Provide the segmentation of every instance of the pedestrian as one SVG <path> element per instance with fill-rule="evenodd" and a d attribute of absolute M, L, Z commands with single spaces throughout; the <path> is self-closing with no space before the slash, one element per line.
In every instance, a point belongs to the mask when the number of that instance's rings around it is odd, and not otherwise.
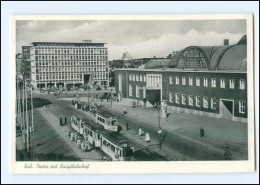
<path fill-rule="evenodd" d="M 65 126 L 67 123 L 67 118 L 65 117 L 64 122 Z"/>
<path fill-rule="evenodd" d="M 126 125 L 126 129 L 128 132 L 129 129 L 129 125 L 127 121 Z"/>
<path fill-rule="evenodd" d="M 232 156 L 230 148 L 228 144 L 226 143 L 225 149 L 224 158 L 226 160 L 231 160 L 231 156 Z"/>
<path fill-rule="evenodd" d="M 127 113 L 126 108 L 124 108 L 124 112 L 122 113 L 126 114 Z"/>
<path fill-rule="evenodd" d="M 204 137 L 204 130 L 201 126 L 200 131 L 200 137 Z"/>
<path fill-rule="evenodd" d="M 62 126 L 62 118 L 60 118 L 60 126 Z"/>
<path fill-rule="evenodd" d="M 146 106 L 147 100 L 148 99 L 144 98 L 143 99 L 144 106 Z"/>

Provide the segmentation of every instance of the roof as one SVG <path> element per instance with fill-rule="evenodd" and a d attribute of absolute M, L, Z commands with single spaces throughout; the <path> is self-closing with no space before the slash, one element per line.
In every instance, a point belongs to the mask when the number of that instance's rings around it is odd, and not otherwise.
<path fill-rule="evenodd" d="M 205 56 L 207 64 L 208 64 L 209 70 L 246 70 L 247 68 L 247 48 L 246 35 L 244 35 L 239 41 L 236 45 L 211 46 L 190 46 L 182 50 L 175 55 L 171 60 L 169 66 L 171 68 L 176 68 L 178 65 L 180 58 L 183 54 L 186 51 L 190 49 L 194 48 L 198 50 Z"/>
<path fill-rule="evenodd" d="M 245 35 L 238 41 L 237 45 L 242 45 L 240 44 L 244 45 L 247 45 L 247 35 Z"/>
<path fill-rule="evenodd" d="M 106 131 L 107 132 L 102 132 L 102 136 L 107 139 L 111 142 L 119 146 L 122 146 L 122 144 L 128 144 L 128 139 L 124 136 L 121 134 L 116 132 L 112 132 Z"/>
<path fill-rule="evenodd" d="M 171 59 L 152 59 L 147 63 L 145 64 L 145 68 L 162 68 L 166 67 L 165 68 L 169 67 L 169 66 Z"/>
<path fill-rule="evenodd" d="M 136 72 L 141 71 L 149 73 L 150 72 L 181 72 L 188 73 L 186 72 L 205 73 L 247 73 L 246 71 L 236 70 L 216 70 L 200 69 L 188 69 L 172 68 L 164 68 L 166 69 L 158 68 L 151 69 L 135 68 L 121 68 L 119 69 L 115 69 L 115 73 L 117 71 L 131 71 Z"/>
<path fill-rule="evenodd" d="M 101 132 L 105 130 L 103 126 L 98 124 L 91 120 L 92 121 L 85 119 L 82 120 L 87 127 L 94 131 L 98 131 L 97 130 Z"/>
<path fill-rule="evenodd" d="M 89 42 L 91 43 L 87 42 L 32 42 L 31 44 L 34 46 L 105 46 L 103 45 L 107 43 L 95 43 Z"/>
<path fill-rule="evenodd" d="M 98 109 L 97 112 L 99 114 L 102 116 L 107 117 L 107 118 L 110 117 L 114 117 L 114 115 L 110 112 L 107 110 L 100 108 L 102 109 Z"/>

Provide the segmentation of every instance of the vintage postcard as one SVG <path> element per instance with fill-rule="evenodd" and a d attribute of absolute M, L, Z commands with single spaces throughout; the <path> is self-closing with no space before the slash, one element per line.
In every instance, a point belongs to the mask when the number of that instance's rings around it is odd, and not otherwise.
<path fill-rule="evenodd" d="M 227 172 L 253 172 L 255 168 L 255 130 L 254 107 L 253 14 L 227 14 L 191 15 L 185 15 L 16 15 L 12 17 L 12 62 L 12 85 L 11 153 L 11 170 L 13 174 L 78 174 L 141 173 L 204 173 Z"/>

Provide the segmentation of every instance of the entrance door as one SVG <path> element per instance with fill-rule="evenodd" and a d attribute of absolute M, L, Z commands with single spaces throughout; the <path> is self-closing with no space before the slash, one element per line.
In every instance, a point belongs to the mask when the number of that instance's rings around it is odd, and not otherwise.
<path fill-rule="evenodd" d="M 160 99 L 160 90 L 156 89 L 157 90 L 152 90 L 148 89 L 150 90 L 147 89 L 146 91 L 146 95 L 147 101 L 151 103 L 153 106 L 160 101 L 161 97 Z"/>
<path fill-rule="evenodd" d="M 89 82 L 90 78 L 90 74 L 84 74 L 83 83 L 85 85 L 87 85 Z"/>
<path fill-rule="evenodd" d="M 234 104 L 233 106 L 233 101 L 227 100 L 221 100 L 221 114 L 222 114 L 224 119 L 233 120 L 233 108 Z"/>

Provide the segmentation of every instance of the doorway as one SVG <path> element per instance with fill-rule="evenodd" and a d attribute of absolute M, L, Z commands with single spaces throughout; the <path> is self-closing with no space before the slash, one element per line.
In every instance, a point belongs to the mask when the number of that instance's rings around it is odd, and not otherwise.
<path fill-rule="evenodd" d="M 220 108 L 221 114 L 224 119 L 233 120 L 234 110 L 234 104 L 233 100 L 225 100 L 223 99 L 219 102 L 221 103 Z"/>

